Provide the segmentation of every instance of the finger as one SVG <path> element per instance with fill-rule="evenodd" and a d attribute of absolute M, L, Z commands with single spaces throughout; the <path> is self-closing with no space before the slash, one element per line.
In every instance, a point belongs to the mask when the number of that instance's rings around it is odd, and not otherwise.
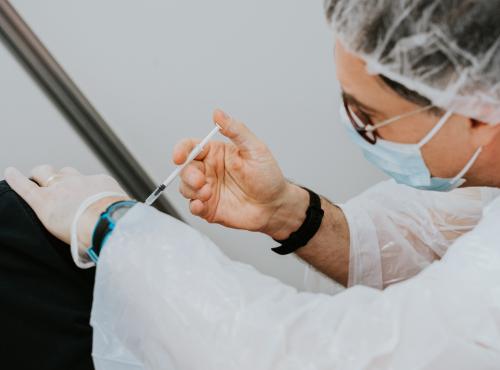
<path fill-rule="evenodd" d="M 60 174 L 69 175 L 81 175 L 81 173 L 77 170 L 75 168 L 67 166 L 69 167 L 67 167 L 62 168 L 59 172 Z"/>
<path fill-rule="evenodd" d="M 41 165 L 36 167 L 31 170 L 31 178 L 36 181 L 36 182 L 42 186 L 47 186 L 48 184 L 48 180 L 52 177 L 56 175 L 57 173 L 53 166 L 44 164 L 46 165 Z"/>
<path fill-rule="evenodd" d="M 4 175 L 5 179 L 11 188 L 22 198 L 27 202 L 30 207 L 36 211 L 42 200 L 41 188 L 25 176 L 18 170 L 15 168 L 11 167 L 6 169 Z"/>
<path fill-rule="evenodd" d="M 211 185 L 207 184 L 200 189 L 196 190 L 190 187 L 183 183 L 183 184 L 180 185 L 179 190 L 182 195 L 187 199 L 194 200 L 202 200 L 200 201 L 205 202 L 207 201 L 211 198 L 212 194 Z"/>
<path fill-rule="evenodd" d="M 199 200 L 192 200 L 190 203 L 190 210 L 193 215 L 201 217 L 205 214 L 205 206 L 203 202 Z"/>
<path fill-rule="evenodd" d="M 173 161 L 176 165 L 180 165 L 184 163 L 188 158 L 189 154 L 201 140 L 197 139 L 185 139 L 180 142 L 174 147 L 173 156 Z M 207 144 L 194 160 L 202 161 L 207 156 L 209 149 L 209 144 Z"/>
<path fill-rule="evenodd" d="M 231 117 L 221 110 L 217 109 L 214 113 L 213 118 L 214 122 L 221 127 L 221 133 L 228 138 L 240 149 L 246 151 L 253 151 L 262 145 L 261 141 L 242 123 Z"/>
<path fill-rule="evenodd" d="M 186 166 L 181 173 L 180 178 L 181 176 L 181 181 L 185 183 L 190 187 L 196 190 L 198 190 L 206 183 L 206 179 L 204 171 L 204 167 L 201 162 L 195 161 Z"/>
<path fill-rule="evenodd" d="M 212 186 L 211 188 L 210 184 L 205 184 L 198 192 L 195 198 L 193 199 L 197 199 L 202 201 L 203 202 L 207 202 L 212 196 Z"/>
<path fill-rule="evenodd" d="M 195 190 L 191 188 L 187 185 L 185 183 L 181 183 L 179 186 L 179 191 L 183 197 L 189 200 L 195 199 L 196 190 Z"/>

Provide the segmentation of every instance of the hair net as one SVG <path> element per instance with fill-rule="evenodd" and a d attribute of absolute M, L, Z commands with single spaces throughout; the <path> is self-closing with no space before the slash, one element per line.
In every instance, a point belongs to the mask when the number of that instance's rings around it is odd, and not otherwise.
<path fill-rule="evenodd" d="M 435 106 L 489 123 L 500 123 L 500 0 L 326 0 L 325 5 L 327 13 L 337 37 L 347 49 L 361 57 L 367 64 L 367 72 L 383 75 L 430 99 Z"/>

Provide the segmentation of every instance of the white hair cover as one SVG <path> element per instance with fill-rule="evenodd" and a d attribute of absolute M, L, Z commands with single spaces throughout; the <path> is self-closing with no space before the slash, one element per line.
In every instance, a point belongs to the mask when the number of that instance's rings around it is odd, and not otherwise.
<path fill-rule="evenodd" d="M 500 123 L 500 0 L 325 0 L 325 9 L 337 37 L 347 49 L 361 57 L 367 64 L 367 69 L 370 73 L 382 75 L 429 99 L 435 106 L 492 124 Z"/>

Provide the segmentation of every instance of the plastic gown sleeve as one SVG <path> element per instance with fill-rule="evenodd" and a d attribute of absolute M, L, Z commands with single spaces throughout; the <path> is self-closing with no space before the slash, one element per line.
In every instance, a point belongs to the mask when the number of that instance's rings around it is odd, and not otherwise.
<path fill-rule="evenodd" d="M 483 220 L 475 230 L 456 242 L 444 257 L 415 277 L 381 291 L 363 286 L 356 286 L 334 296 L 297 291 L 273 278 L 262 275 L 250 266 L 231 261 L 208 239 L 188 226 L 147 206 L 138 204 L 121 219 L 101 254 L 97 272 L 91 323 L 94 329 L 93 354 L 97 370 L 140 369 L 222 370 L 339 369 L 497 369 L 500 361 L 500 214 L 500 199 L 490 207 Z"/>
<path fill-rule="evenodd" d="M 500 193 L 500 189 L 486 188 L 465 188 L 446 193 L 419 190 L 398 184 L 393 179 L 378 184 L 340 206 L 345 214 L 350 229 L 350 260 L 348 286 L 365 285 L 380 289 L 413 276 L 445 254 L 449 246 L 460 236 L 473 229 L 480 220 L 484 206 Z M 308 290 L 318 291 L 322 276 L 314 271 L 307 274 L 306 286 Z M 323 293 L 329 291 L 322 288 Z"/>

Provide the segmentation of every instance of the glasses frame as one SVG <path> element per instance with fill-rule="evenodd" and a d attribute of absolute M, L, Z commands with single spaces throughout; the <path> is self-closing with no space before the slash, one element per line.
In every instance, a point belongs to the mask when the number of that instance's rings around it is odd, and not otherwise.
<path fill-rule="evenodd" d="M 376 124 L 368 123 L 364 122 L 350 107 L 349 102 L 343 97 L 343 104 L 348 117 L 350 121 L 354 128 L 363 139 L 372 145 L 375 145 L 377 141 L 377 135 L 376 131 L 380 128 L 386 126 L 395 122 L 401 119 L 406 118 L 431 109 L 434 108 L 434 105 L 428 105 L 417 109 L 413 111 L 396 116 Z"/>

